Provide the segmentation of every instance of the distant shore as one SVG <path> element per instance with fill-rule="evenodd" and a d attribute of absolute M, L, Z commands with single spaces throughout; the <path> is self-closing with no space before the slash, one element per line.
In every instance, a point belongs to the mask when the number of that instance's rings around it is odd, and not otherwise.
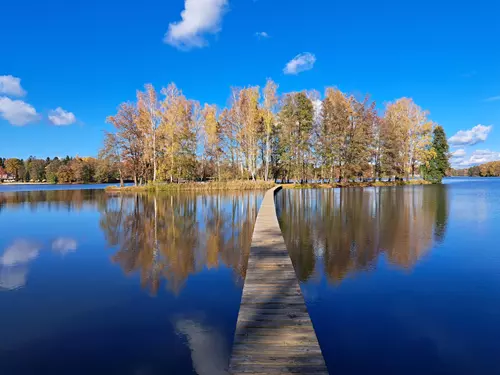
<path fill-rule="evenodd" d="M 282 184 L 283 188 L 294 189 L 321 188 L 344 188 L 367 187 L 383 187 L 398 186 L 421 185 L 429 185 L 433 183 L 423 180 L 411 180 L 409 181 L 371 181 L 361 182 L 321 183 L 314 183 L 292 184 Z"/>
<path fill-rule="evenodd" d="M 40 182 L 0 182 L 0 185 L 51 185 L 55 186 L 62 185 L 92 185 L 113 184 L 119 184 L 119 182 L 106 183 L 92 182 L 87 183 L 81 182 L 68 182 L 62 183 Z"/>
<path fill-rule="evenodd" d="M 419 185 L 428 185 L 432 183 L 424 180 L 411 180 L 409 181 L 382 181 L 360 182 L 330 183 L 299 183 L 277 184 L 273 182 L 259 181 L 238 181 L 216 182 L 199 182 L 177 183 L 158 183 L 139 186 L 130 186 L 122 187 L 114 185 L 106 188 L 107 192 L 146 192 L 169 191 L 215 191 L 256 190 L 265 190 L 280 184 L 283 188 L 290 189 L 323 188 L 338 188 L 361 187 L 375 187 L 396 186 Z"/>
<path fill-rule="evenodd" d="M 198 182 L 176 183 L 152 183 L 140 186 L 128 186 L 124 187 L 116 186 L 110 186 L 106 188 L 106 191 L 113 192 L 145 192 L 168 191 L 208 191 L 237 190 L 267 190 L 277 185 L 273 182 L 259 181 L 245 181 L 235 180 L 237 181 L 217 182 Z"/>
<path fill-rule="evenodd" d="M 46 182 L 0 182 L 0 185 L 57 185 L 55 184 L 54 184 Z"/>

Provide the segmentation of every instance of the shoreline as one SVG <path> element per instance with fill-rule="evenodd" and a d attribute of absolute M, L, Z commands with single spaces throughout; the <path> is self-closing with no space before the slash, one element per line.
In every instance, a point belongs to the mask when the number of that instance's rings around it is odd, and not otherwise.
<path fill-rule="evenodd" d="M 104 191 L 111 192 L 155 192 L 198 191 L 227 191 L 250 190 L 267 190 L 277 185 L 273 182 L 257 181 L 243 181 L 235 180 L 237 181 L 217 182 L 199 182 L 177 183 L 158 183 L 139 186 L 128 186 L 122 187 L 114 185 L 106 187 Z"/>
<path fill-rule="evenodd" d="M 284 189 L 288 189 L 329 188 L 354 188 L 377 187 L 382 187 L 405 186 L 411 186 L 432 185 L 432 183 L 428 181 L 422 180 L 411 180 L 409 181 L 380 181 L 358 182 L 345 182 L 337 183 L 339 182 L 329 183 L 316 183 L 294 184 L 284 184 L 282 185 Z"/>
<path fill-rule="evenodd" d="M 409 181 L 400 181 L 382 182 L 378 181 L 372 182 L 327 183 L 311 183 L 297 184 L 293 183 L 285 184 L 278 184 L 273 182 L 257 181 L 239 181 L 217 182 L 200 182 L 178 183 L 161 183 L 138 186 L 130 186 L 122 187 L 114 185 L 106 187 L 104 191 L 111 192 L 153 192 L 198 191 L 227 191 L 250 190 L 266 190 L 276 186 L 280 186 L 285 189 L 301 189 L 332 188 L 354 188 L 377 187 L 404 186 L 413 186 L 430 185 L 433 183 L 423 180 L 413 180 Z"/>

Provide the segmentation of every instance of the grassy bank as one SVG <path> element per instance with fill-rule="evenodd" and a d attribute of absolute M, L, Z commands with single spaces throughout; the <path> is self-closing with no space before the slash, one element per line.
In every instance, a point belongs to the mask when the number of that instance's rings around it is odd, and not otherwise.
<path fill-rule="evenodd" d="M 312 188 L 338 188 L 361 187 L 373 187 L 396 186 L 419 185 L 428 185 L 432 183 L 424 180 L 411 180 L 409 181 L 393 181 L 389 182 L 385 181 L 365 182 L 355 182 L 333 183 L 318 183 L 296 184 L 284 184 L 283 188 L 297 189 Z"/>
<path fill-rule="evenodd" d="M 166 192 L 175 191 L 213 191 L 258 190 L 266 190 L 276 185 L 274 182 L 256 181 L 237 181 L 217 182 L 200 182 L 178 183 L 161 183 L 149 184 L 141 186 L 126 186 L 128 187 L 111 186 L 107 187 L 105 191 L 116 192 L 153 192 L 168 191 Z"/>

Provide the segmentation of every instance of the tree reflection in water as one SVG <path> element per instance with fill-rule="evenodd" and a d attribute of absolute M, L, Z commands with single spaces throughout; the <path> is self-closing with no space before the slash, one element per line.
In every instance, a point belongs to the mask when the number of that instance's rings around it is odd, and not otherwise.
<path fill-rule="evenodd" d="M 167 288 L 178 294 L 189 276 L 205 268 L 214 268 L 222 264 L 233 269 L 237 278 L 244 278 L 254 224 L 263 192 L 197 194 L 192 191 L 168 194 L 103 195 L 99 205 L 101 215 L 100 224 L 109 245 L 118 249 L 112 256 L 112 261 L 118 263 L 126 274 L 139 273 L 142 286 L 147 289 L 154 295 L 158 292 L 162 279 L 167 280 Z"/>
<path fill-rule="evenodd" d="M 443 185 L 430 186 L 398 187 L 358 189 L 347 189 L 285 190 L 277 196 L 281 229 L 298 275 L 301 281 L 307 281 L 314 273 L 318 258 L 322 258 L 325 273 L 331 281 L 339 283 L 349 274 L 374 267 L 380 254 L 384 253 L 390 263 L 410 270 L 433 245 L 434 241 L 440 242 L 444 239 L 449 209 L 448 205 L 447 186 Z"/>

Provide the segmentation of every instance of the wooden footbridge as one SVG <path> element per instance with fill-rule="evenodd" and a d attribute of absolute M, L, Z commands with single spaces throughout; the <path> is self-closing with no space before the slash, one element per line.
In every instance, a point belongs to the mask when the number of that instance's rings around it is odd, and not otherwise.
<path fill-rule="evenodd" d="M 298 281 L 277 220 L 274 197 L 281 187 L 276 187 L 266 192 L 257 217 L 254 229 L 246 276 L 237 323 L 229 370 L 230 374 L 328 374 L 322 353 L 300 289 Z"/>

